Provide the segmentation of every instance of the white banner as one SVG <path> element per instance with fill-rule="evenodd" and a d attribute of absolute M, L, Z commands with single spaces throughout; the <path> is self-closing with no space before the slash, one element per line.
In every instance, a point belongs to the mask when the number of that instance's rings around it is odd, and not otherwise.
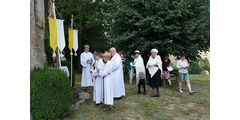
<path fill-rule="evenodd" d="M 64 30 L 64 26 L 63 21 L 65 20 L 61 20 L 57 19 L 57 33 L 58 47 L 60 49 L 61 53 L 65 47 L 65 39 Z"/>
<path fill-rule="evenodd" d="M 74 28 L 73 33 L 73 48 L 75 52 L 78 50 L 78 30 L 75 30 Z"/>

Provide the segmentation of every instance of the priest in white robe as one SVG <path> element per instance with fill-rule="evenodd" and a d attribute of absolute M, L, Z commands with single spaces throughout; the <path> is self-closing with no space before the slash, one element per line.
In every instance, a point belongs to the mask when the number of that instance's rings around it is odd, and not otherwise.
<path fill-rule="evenodd" d="M 143 94 L 146 95 L 145 81 L 146 79 L 145 74 L 146 76 L 145 67 L 145 66 L 142 58 L 140 54 L 140 51 L 136 50 L 135 53 L 135 58 L 133 63 L 131 62 L 130 64 L 132 68 L 135 68 L 136 74 L 136 84 L 138 87 L 138 92 L 136 93 L 141 94 L 140 87 L 143 86 L 144 92 Z M 140 77 L 140 73 L 144 75 Z M 141 79 L 141 81 L 139 80 Z M 139 82 L 140 81 L 140 84 Z"/>
<path fill-rule="evenodd" d="M 112 55 L 108 52 L 105 52 L 103 55 L 103 60 L 104 64 L 101 68 L 97 66 L 96 67 L 99 74 L 102 78 L 103 80 L 103 96 L 102 101 L 104 105 L 105 103 L 106 107 L 103 109 L 113 109 L 114 100 L 113 93 L 113 83 L 114 79 L 112 77 L 112 65 L 110 60 L 111 56 Z"/>
<path fill-rule="evenodd" d="M 125 96 L 125 90 L 124 81 L 124 77 L 122 65 L 122 60 L 120 56 L 117 52 L 115 48 L 113 46 L 110 50 L 110 52 L 112 56 L 111 60 L 112 66 L 112 75 L 114 92 L 114 98 L 122 98 L 120 97 Z"/>
<path fill-rule="evenodd" d="M 80 58 L 82 67 L 82 77 L 81 86 L 83 87 L 87 87 L 88 92 L 91 92 L 91 88 L 90 87 L 94 85 L 93 83 L 94 81 L 93 74 L 89 71 L 93 69 L 94 59 L 93 60 L 93 55 L 90 51 L 89 53 L 89 45 L 85 45 L 84 48 L 85 51 L 81 54 Z"/>
<path fill-rule="evenodd" d="M 96 67 L 103 68 L 104 64 L 104 63 L 101 58 L 101 55 L 98 51 L 97 53 L 96 51 L 95 56 L 96 61 L 94 65 L 95 69 L 93 71 L 93 75 L 95 79 L 94 80 L 94 84 L 93 97 L 93 101 L 97 102 L 96 103 L 96 105 L 101 105 L 102 103 L 102 99 L 103 95 L 102 97 L 103 93 L 102 94 L 103 88 L 102 89 L 103 84 L 103 79 L 99 74 L 96 68 Z"/>

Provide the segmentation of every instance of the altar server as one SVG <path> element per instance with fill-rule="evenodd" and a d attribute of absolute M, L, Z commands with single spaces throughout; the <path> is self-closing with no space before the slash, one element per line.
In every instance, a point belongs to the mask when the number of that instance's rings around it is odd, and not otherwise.
<path fill-rule="evenodd" d="M 103 92 L 102 94 L 103 88 L 102 89 L 103 83 L 102 85 L 103 80 L 102 77 L 98 74 L 97 69 L 96 67 L 103 68 L 104 64 L 104 63 L 101 58 L 101 53 L 97 52 L 95 52 L 95 56 L 96 62 L 94 65 L 95 68 L 93 72 L 93 75 L 95 79 L 94 84 L 93 97 L 93 101 L 97 102 L 96 103 L 96 105 L 101 105 L 102 103 L 102 98 Z"/>
<path fill-rule="evenodd" d="M 145 82 L 146 77 L 144 76 L 146 75 L 144 63 L 142 58 L 140 54 L 140 51 L 136 50 L 135 53 L 135 58 L 133 64 L 131 61 L 130 65 L 131 63 L 132 68 L 135 68 L 136 74 L 136 85 L 138 86 L 138 90 L 137 94 L 141 94 L 140 86 L 141 87 L 142 85 L 144 90 L 143 94 L 146 95 Z M 141 77 L 141 81 L 140 79 Z"/>
<path fill-rule="evenodd" d="M 93 83 L 94 81 L 93 74 L 89 71 L 93 69 L 93 67 L 94 61 L 93 56 L 91 52 L 89 52 L 89 45 L 85 45 L 84 47 L 84 51 L 81 55 L 80 57 L 81 61 L 82 69 L 82 77 L 81 86 L 83 87 L 87 87 L 88 92 L 91 92 L 91 88 L 89 87 L 93 86 Z"/>
<path fill-rule="evenodd" d="M 100 76 L 102 77 L 103 81 L 103 96 L 102 101 L 104 105 L 105 103 L 106 107 L 103 109 L 107 110 L 108 109 L 113 109 L 114 100 L 113 95 L 113 83 L 114 79 L 112 77 L 112 65 L 110 61 L 111 55 L 109 52 L 105 52 L 103 55 L 103 60 L 104 64 L 101 69 L 99 66 L 96 66 L 96 68 Z"/>
<path fill-rule="evenodd" d="M 122 65 L 122 60 L 120 56 L 117 52 L 115 48 L 113 46 L 110 50 L 110 52 L 112 56 L 111 60 L 112 66 L 112 75 L 114 92 L 114 98 L 122 98 L 120 97 L 125 96 L 125 92 L 124 79 Z"/>
<path fill-rule="evenodd" d="M 158 97 L 160 96 L 159 87 L 161 87 L 162 83 L 161 85 L 161 80 L 162 64 L 161 58 L 158 54 L 157 56 L 158 50 L 156 49 L 152 49 L 151 52 L 151 56 L 150 56 L 148 61 L 147 64 L 146 68 L 147 68 L 150 74 L 149 84 L 150 88 L 151 86 L 153 90 L 153 96 L 151 97 Z M 157 90 L 157 94 L 155 93 L 155 89 Z"/>

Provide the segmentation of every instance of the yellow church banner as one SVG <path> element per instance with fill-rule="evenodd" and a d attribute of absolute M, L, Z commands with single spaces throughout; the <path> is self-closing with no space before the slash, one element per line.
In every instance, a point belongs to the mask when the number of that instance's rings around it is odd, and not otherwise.
<path fill-rule="evenodd" d="M 53 50 L 54 52 L 56 49 L 58 44 L 57 43 L 57 20 L 53 18 L 49 18 L 49 25 L 50 39 L 50 46 Z"/>
<path fill-rule="evenodd" d="M 70 50 L 71 51 L 72 51 L 73 45 L 73 35 L 74 37 L 73 33 L 73 29 L 68 29 L 69 35 L 69 46 L 68 46 Z"/>

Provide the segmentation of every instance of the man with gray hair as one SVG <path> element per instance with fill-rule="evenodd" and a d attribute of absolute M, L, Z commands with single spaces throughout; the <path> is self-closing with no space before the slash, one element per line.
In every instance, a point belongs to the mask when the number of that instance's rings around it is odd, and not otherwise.
<path fill-rule="evenodd" d="M 111 60 L 112 67 L 112 71 L 111 75 L 112 73 L 113 84 L 113 88 L 114 98 L 122 98 L 120 97 L 125 96 L 125 92 L 124 79 L 122 65 L 122 60 L 120 56 L 117 52 L 115 48 L 113 46 L 111 49 L 110 47 L 110 52 L 112 57 Z"/>

